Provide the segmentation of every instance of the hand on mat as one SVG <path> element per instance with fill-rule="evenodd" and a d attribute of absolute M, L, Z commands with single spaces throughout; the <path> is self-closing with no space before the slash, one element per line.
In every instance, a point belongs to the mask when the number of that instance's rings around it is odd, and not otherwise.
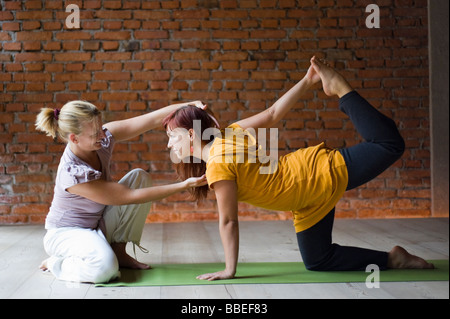
<path fill-rule="evenodd" d="M 223 271 L 221 271 L 213 273 L 204 274 L 196 277 L 198 279 L 202 280 L 206 280 L 210 281 L 217 280 L 230 279 L 234 278 L 234 273 L 229 272 L 225 270 Z"/>

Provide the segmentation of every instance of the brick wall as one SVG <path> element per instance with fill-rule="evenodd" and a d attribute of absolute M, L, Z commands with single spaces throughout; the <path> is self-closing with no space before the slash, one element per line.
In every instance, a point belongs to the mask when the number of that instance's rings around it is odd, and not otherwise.
<path fill-rule="evenodd" d="M 60 107 L 69 100 L 82 99 L 94 103 L 104 112 L 104 121 L 122 119 L 152 111 L 173 102 L 199 99 L 209 104 L 223 125 L 259 112 L 269 106 L 305 74 L 311 55 L 316 54 L 334 62 L 355 88 L 378 108 L 396 120 L 406 141 L 407 150 L 402 159 L 378 178 L 364 186 L 347 193 L 338 205 L 338 217 L 370 218 L 415 217 L 430 216 L 430 177 L 427 22 L 427 0 L 256 0 L 86 1 L 2 1 L 0 15 L 0 186 L 0 223 L 43 223 L 53 195 L 55 172 L 64 146 L 35 131 L 33 122 L 41 107 Z M 336 99 L 327 98 L 320 89 L 310 92 L 278 126 L 280 135 L 279 154 L 324 141 L 331 147 L 350 146 L 360 141 L 351 124 L 337 109 Z M 116 146 L 112 167 L 116 180 L 132 168 L 140 167 L 150 171 L 156 184 L 172 182 L 175 177 L 166 147 L 167 139 L 164 130 L 157 130 Z M 153 204 L 148 221 L 179 221 L 217 218 L 213 197 L 199 205 L 188 201 L 184 192 Z M 241 203 L 241 219 L 289 219 L 290 213 L 265 211 Z M 377 3 L 381 10 L 381 29 L 367 29 L 365 7 L 371 3 Z M 67 29 L 65 8 L 72 3 L 80 7 L 81 29 Z"/>

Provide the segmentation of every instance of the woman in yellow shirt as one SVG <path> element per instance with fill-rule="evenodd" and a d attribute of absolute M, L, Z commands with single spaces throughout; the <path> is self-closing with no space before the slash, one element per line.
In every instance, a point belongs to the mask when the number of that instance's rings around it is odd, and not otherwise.
<path fill-rule="evenodd" d="M 294 224 L 303 261 L 308 270 L 354 270 L 365 269 L 368 264 L 377 264 L 380 269 L 393 268 L 432 268 L 433 266 L 421 258 L 411 255 L 399 246 L 394 247 L 389 253 L 354 247 L 345 247 L 332 243 L 331 235 L 334 218 L 334 207 L 345 191 L 361 185 L 373 179 L 400 158 L 404 150 L 404 142 L 393 121 L 379 112 L 349 86 L 347 81 L 328 65 L 313 57 L 308 71 L 305 77 L 268 109 L 254 116 L 237 122 L 219 132 L 214 118 L 205 111 L 190 107 L 180 109 L 168 116 L 164 121 L 169 138 L 168 146 L 171 150 L 172 159 L 178 162 L 177 171 L 181 177 L 206 175 L 210 189 L 214 189 L 218 205 L 220 234 L 225 253 L 226 268 L 222 271 L 201 275 L 198 279 L 212 280 L 233 278 L 237 267 L 239 244 L 238 201 L 273 210 L 289 210 L 293 212 Z M 321 80 L 326 95 L 339 97 L 339 107 L 350 119 L 365 141 L 353 147 L 338 150 L 326 148 L 323 144 L 298 150 L 276 160 L 262 156 L 255 137 L 255 128 L 267 128 L 275 126 L 310 87 Z M 208 191 L 207 187 L 194 189 L 193 194 L 196 199 L 204 198 Z"/>

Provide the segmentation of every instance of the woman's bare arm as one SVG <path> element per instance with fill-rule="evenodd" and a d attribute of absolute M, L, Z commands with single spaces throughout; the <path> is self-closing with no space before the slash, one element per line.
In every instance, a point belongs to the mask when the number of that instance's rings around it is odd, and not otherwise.
<path fill-rule="evenodd" d="M 205 106 L 202 102 L 198 101 L 193 102 L 174 104 L 146 114 L 123 120 L 115 121 L 105 124 L 104 125 L 111 133 L 117 141 L 121 141 L 128 140 L 134 137 L 142 134 L 150 130 L 161 126 L 163 119 L 174 111 L 180 108 L 189 104 L 193 104 L 201 108 L 205 108 Z"/>
<path fill-rule="evenodd" d="M 197 277 L 197 279 L 206 280 L 228 279 L 233 278 L 236 272 L 239 250 L 239 234 L 238 211 L 237 186 L 235 181 L 223 180 L 213 184 L 218 205 L 219 213 L 219 227 L 221 239 L 225 254 L 225 261 L 226 265 L 225 270 L 213 273 L 204 274 Z"/>
<path fill-rule="evenodd" d="M 269 108 L 255 115 L 237 122 L 236 123 L 245 130 L 248 128 L 269 128 L 275 126 L 291 109 L 304 94 L 316 83 L 321 79 L 312 66 L 311 66 L 304 78 L 293 87 L 280 98 Z"/>
<path fill-rule="evenodd" d="M 131 189 L 121 184 L 113 182 L 109 182 L 102 180 L 97 180 L 85 183 L 75 185 L 67 189 L 69 193 L 78 195 L 104 205 L 122 205 L 143 203 L 162 199 L 171 195 L 188 189 L 192 187 L 196 187 L 206 185 L 206 176 L 200 177 L 193 177 L 181 182 L 167 185 L 155 186 L 138 189 Z"/>

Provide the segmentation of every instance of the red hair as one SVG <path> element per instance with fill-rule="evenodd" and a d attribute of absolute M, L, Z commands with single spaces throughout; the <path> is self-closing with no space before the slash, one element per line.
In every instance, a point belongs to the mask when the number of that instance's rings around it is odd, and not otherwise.
<path fill-rule="evenodd" d="M 200 120 L 200 132 L 195 131 L 196 136 L 202 138 L 204 131 L 209 128 L 218 128 L 218 124 L 211 112 L 199 108 L 193 105 L 188 105 L 173 112 L 163 120 L 163 125 L 166 130 L 168 129 L 172 130 L 176 128 L 183 128 L 187 130 L 194 129 L 194 130 L 198 127 L 194 127 L 194 120 Z M 178 177 L 183 180 L 192 177 L 199 177 L 206 173 L 206 164 L 202 159 L 199 164 L 198 160 L 194 161 L 194 157 L 190 156 L 189 160 L 182 160 L 179 164 L 174 164 Z M 193 199 L 197 201 L 204 200 L 207 196 L 209 189 L 208 185 L 196 187 L 189 190 Z M 214 136 L 210 136 L 206 142 L 210 142 L 214 140 Z"/>

